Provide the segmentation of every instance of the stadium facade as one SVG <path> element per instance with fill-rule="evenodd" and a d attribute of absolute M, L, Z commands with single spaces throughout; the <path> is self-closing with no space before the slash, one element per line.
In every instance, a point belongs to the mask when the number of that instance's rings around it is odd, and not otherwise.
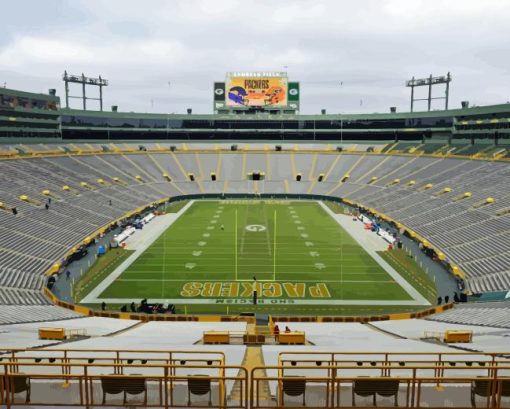
<path fill-rule="evenodd" d="M 275 140 L 302 141 L 377 140 L 424 140 L 440 138 L 450 141 L 457 139 L 493 139 L 495 144 L 510 137 L 510 104 L 505 104 L 426 112 L 401 113 L 397 112 L 369 114 L 338 114 L 302 115 L 296 113 L 296 109 L 276 109 L 254 110 L 244 106 L 239 109 L 216 109 L 216 114 L 164 114 L 93 111 L 61 108 L 59 98 L 52 89 L 47 95 L 0 88 L 0 137 L 31 137 L 64 139 L 145 140 Z"/>

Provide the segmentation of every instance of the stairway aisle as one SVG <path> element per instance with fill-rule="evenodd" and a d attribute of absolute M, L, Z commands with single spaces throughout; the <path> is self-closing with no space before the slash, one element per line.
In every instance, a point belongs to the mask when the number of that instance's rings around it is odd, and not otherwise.
<path fill-rule="evenodd" d="M 253 368 L 260 367 L 265 365 L 263 355 L 262 346 L 248 346 L 246 349 L 245 355 L 241 366 L 244 367 L 250 376 Z M 269 404 L 272 400 L 269 387 L 269 383 L 266 381 L 260 381 L 258 385 L 259 391 L 255 390 L 253 395 L 254 397 L 259 396 L 259 404 Z M 241 398 L 241 381 L 236 381 L 228 399 L 230 401 L 239 401 Z M 256 371 L 255 376 L 266 376 L 266 371 Z M 248 385 L 247 392 L 250 397 L 250 385 Z M 246 399 L 244 395 L 242 399 Z"/>

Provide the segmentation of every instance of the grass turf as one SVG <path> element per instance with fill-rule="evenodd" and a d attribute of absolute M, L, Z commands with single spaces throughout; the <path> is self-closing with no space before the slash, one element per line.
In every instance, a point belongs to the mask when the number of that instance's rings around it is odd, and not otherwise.
<path fill-rule="evenodd" d="M 407 252 L 403 249 L 396 248 L 391 251 L 385 251 L 379 253 L 392 267 L 422 295 L 433 305 L 437 299 L 437 288 L 426 272 L 418 265 L 412 255 L 405 253 Z"/>
<path fill-rule="evenodd" d="M 168 213 L 176 213 L 185 206 L 188 202 L 188 200 L 180 200 L 180 201 L 169 203 L 165 208 L 165 212 Z"/>
<path fill-rule="evenodd" d="M 315 202 L 205 201 L 195 203 L 101 294 L 100 298 L 121 298 L 129 301 L 143 298 L 156 299 L 182 299 L 182 304 L 193 299 L 251 299 L 252 277 L 257 277 L 259 294 L 264 299 L 289 300 L 295 298 L 286 290 L 299 291 L 300 299 L 347 300 L 407 300 L 411 298 L 366 251 Z M 276 305 L 258 305 L 257 311 L 274 312 L 276 307 L 281 313 L 336 313 L 380 313 L 415 309 L 414 307 L 344 306 L 326 305 L 319 306 Z M 195 305 L 189 304 L 186 312 L 225 312 L 226 306 L 221 304 Z M 311 288 L 319 283 L 326 286 L 329 297 L 315 297 Z M 230 312 L 246 310 L 246 305 L 230 305 Z M 407 267 L 393 264 L 398 271 Z"/>
<path fill-rule="evenodd" d="M 80 279 L 74 288 L 73 295 L 76 301 L 79 301 L 104 279 L 119 265 L 133 253 L 129 250 L 125 250 L 121 248 L 109 250 L 105 255 L 98 258 L 92 266 Z"/>

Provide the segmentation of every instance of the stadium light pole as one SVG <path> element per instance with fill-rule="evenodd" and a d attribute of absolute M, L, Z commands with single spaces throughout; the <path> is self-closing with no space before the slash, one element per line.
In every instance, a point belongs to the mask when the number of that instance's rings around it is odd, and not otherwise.
<path fill-rule="evenodd" d="M 170 114 L 171 113 L 167 113 L 166 118 L 166 136 L 167 140 L 171 138 L 168 137 L 170 136 L 169 133 Z M 168 86 L 169 90 L 170 90 L 171 85 L 171 81 L 167 81 Z M 170 91 L 169 92 L 170 95 Z"/>
<path fill-rule="evenodd" d="M 440 99 L 445 100 L 445 104 L 444 109 L 447 110 L 448 108 L 449 96 L 449 85 L 452 80 L 451 72 L 448 72 L 446 76 L 438 76 L 434 77 L 431 73 L 430 76 L 426 78 L 418 78 L 413 77 L 405 83 L 406 87 L 411 88 L 411 100 L 410 109 L 412 113 L 414 110 L 414 101 L 427 101 L 427 109 L 430 113 L 431 109 L 432 100 Z M 428 87 L 428 94 L 427 98 L 415 98 L 414 93 L 414 87 L 424 86 Z M 440 84 L 445 84 L 445 96 L 437 97 L 432 97 L 432 87 Z"/>
<path fill-rule="evenodd" d="M 341 111 L 340 114 L 340 123 L 341 127 L 340 134 L 340 139 L 342 145 L 343 143 L 343 116 L 342 118 L 343 113 Z M 343 86 L 343 81 L 340 81 L 340 88 L 344 87 Z"/>
<path fill-rule="evenodd" d="M 100 107 L 100 111 L 103 111 L 103 87 L 108 86 L 108 81 L 100 76 L 97 78 L 88 77 L 83 74 L 79 75 L 68 74 L 66 70 L 62 77 L 65 84 L 65 92 L 66 108 L 69 108 L 69 99 L 72 98 L 81 99 L 83 106 L 83 110 L 87 110 L 86 104 L 87 100 L 95 100 L 99 101 Z M 69 83 L 74 83 L 82 85 L 82 96 L 74 96 L 69 94 Z M 99 86 L 99 98 L 87 97 L 86 94 L 86 86 Z"/>

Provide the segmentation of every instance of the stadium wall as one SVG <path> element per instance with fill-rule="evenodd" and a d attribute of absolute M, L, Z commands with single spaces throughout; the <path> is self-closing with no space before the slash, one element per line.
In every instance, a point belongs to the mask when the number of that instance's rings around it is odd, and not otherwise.
<path fill-rule="evenodd" d="M 87 316 L 134 320 L 138 320 L 143 322 L 154 321 L 184 321 L 207 322 L 220 322 L 243 321 L 250 323 L 255 323 L 255 317 L 236 315 L 212 315 L 192 314 L 194 315 L 180 314 L 171 315 L 165 314 L 151 314 L 98 311 L 87 307 L 65 302 L 59 299 L 49 290 L 45 287 L 44 291 L 45 295 L 56 305 Z M 446 311 L 454 307 L 454 303 L 449 303 L 415 312 L 361 316 L 337 316 L 333 315 L 325 316 L 269 316 L 270 322 L 325 322 L 353 322 L 362 323 L 391 320 L 399 320 L 417 318 L 421 318 L 438 313 Z"/>

